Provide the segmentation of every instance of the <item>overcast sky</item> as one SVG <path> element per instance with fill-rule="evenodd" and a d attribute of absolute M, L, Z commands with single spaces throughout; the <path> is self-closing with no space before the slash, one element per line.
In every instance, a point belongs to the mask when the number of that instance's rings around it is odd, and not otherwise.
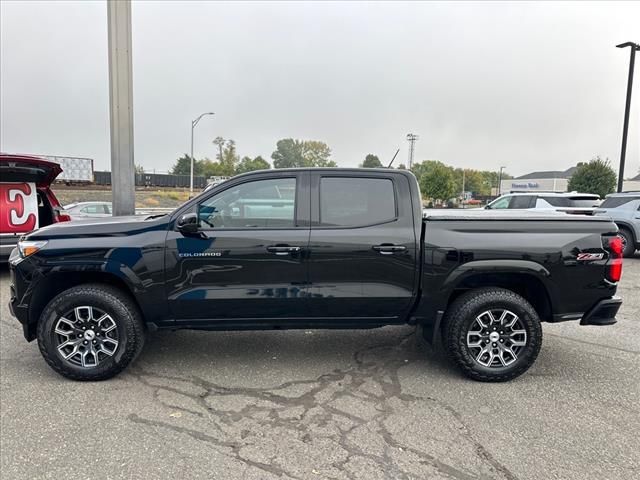
<path fill-rule="evenodd" d="M 216 156 L 211 140 L 218 135 L 236 140 L 239 154 L 269 158 L 278 139 L 290 137 L 328 142 L 339 166 L 356 166 L 370 152 L 387 162 L 398 148 L 402 149 L 395 163 L 407 163 L 407 132 L 417 133 L 416 160 L 436 159 L 458 167 L 497 170 L 502 165 L 515 175 L 546 169 L 563 169 L 598 155 L 609 158 L 616 169 L 619 159 L 629 52 L 614 48 L 624 41 L 640 42 L 640 3 L 443 3 L 245 2 L 241 3 L 144 1 L 133 4 L 133 64 L 135 159 L 148 170 L 168 170 L 178 156 L 189 150 L 191 120 L 203 111 L 215 111 L 217 116 L 204 119 L 196 129 L 196 157 Z M 1 33 L 1 146 L 2 151 L 93 157 L 96 169 L 110 169 L 106 3 L 102 2 L 0 2 Z M 625 176 L 634 176 L 640 167 L 640 73 L 637 67 Z"/>

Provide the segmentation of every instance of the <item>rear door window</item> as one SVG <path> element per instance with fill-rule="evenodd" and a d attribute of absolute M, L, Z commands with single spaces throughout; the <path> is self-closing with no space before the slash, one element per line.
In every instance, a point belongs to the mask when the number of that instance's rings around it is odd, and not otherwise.
<path fill-rule="evenodd" d="M 509 208 L 512 209 L 527 209 L 533 207 L 534 196 L 526 195 L 517 195 L 512 197 L 511 202 Z"/>
<path fill-rule="evenodd" d="M 396 198 L 393 181 L 387 178 L 373 178 L 323 177 L 320 181 L 320 225 L 331 227 L 356 227 L 380 224 L 395 220 L 397 216 Z"/>

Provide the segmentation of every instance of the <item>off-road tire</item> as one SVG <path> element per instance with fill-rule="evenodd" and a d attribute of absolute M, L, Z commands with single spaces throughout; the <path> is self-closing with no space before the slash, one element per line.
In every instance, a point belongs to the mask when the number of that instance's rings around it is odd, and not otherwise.
<path fill-rule="evenodd" d="M 71 288 L 60 293 L 49 302 L 43 311 L 38 322 L 37 339 L 40 351 L 45 360 L 53 370 L 70 379 L 80 381 L 99 381 L 114 377 L 135 360 L 142 350 L 145 338 L 145 333 L 141 316 L 138 307 L 128 295 L 117 288 L 106 284 L 87 284 Z M 57 349 L 56 338 L 54 331 L 57 320 L 67 312 L 75 307 L 86 305 L 95 307 L 109 314 L 116 325 L 119 341 L 118 346 L 113 356 L 93 367 L 85 367 L 77 366 L 64 359 Z"/>
<path fill-rule="evenodd" d="M 443 346 L 448 356 L 461 370 L 465 375 L 474 380 L 486 382 L 502 382 L 512 380 L 527 371 L 536 360 L 542 344 L 542 329 L 538 314 L 528 301 L 518 294 L 506 289 L 490 287 L 471 290 L 463 294 L 452 302 L 445 314 L 441 331 Z M 527 333 L 527 343 L 522 349 L 516 361 L 508 366 L 494 367 L 484 366 L 477 362 L 467 345 L 467 333 L 480 313 L 491 309 L 507 309 L 519 316 L 522 324 Z"/>

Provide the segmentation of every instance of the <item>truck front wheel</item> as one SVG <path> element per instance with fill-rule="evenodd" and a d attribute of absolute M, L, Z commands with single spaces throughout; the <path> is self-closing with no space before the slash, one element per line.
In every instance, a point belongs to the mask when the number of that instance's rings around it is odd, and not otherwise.
<path fill-rule="evenodd" d="M 50 301 L 42 313 L 38 326 L 38 343 L 42 356 L 55 371 L 68 378 L 75 380 L 94 381 L 107 379 L 113 377 L 129 365 L 141 351 L 144 341 L 144 331 L 138 308 L 128 295 L 118 289 L 108 285 L 96 284 L 90 284 L 74 287 L 59 294 Z"/>
<path fill-rule="evenodd" d="M 498 288 L 479 288 L 464 293 L 453 302 L 448 309 L 443 320 L 442 336 L 444 345 L 448 355 L 468 377 L 478 381 L 495 382 L 507 381 L 515 378 L 527 371 L 534 362 L 540 350 L 542 341 L 542 330 L 539 318 L 534 308 L 521 296 L 509 290 Z"/>

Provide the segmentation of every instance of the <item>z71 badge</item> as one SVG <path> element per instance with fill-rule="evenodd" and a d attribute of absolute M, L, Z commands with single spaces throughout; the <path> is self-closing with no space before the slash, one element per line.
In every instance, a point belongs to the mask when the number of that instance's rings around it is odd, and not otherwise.
<path fill-rule="evenodd" d="M 604 254 L 602 253 L 579 253 L 577 256 L 577 260 L 580 261 L 591 261 L 600 260 L 604 258 Z"/>

